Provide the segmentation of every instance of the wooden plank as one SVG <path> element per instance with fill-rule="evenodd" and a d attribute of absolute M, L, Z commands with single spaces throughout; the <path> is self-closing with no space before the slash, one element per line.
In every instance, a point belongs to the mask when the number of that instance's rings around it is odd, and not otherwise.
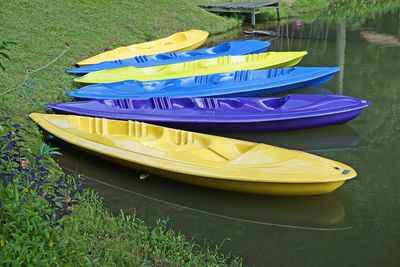
<path fill-rule="evenodd" d="M 247 9 L 244 10 L 240 9 L 233 9 L 229 10 L 216 8 L 207 8 L 207 11 L 213 12 L 230 13 L 252 13 L 253 10 Z M 262 13 L 265 11 L 255 10 L 256 15 L 257 14 Z M 277 9 L 275 8 L 267 8 L 270 9 Z"/>
<path fill-rule="evenodd" d="M 255 15 L 263 12 L 270 9 L 276 9 L 277 15 L 278 20 L 280 20 L 280 16 L 279 11 L 280 5 L 278 0 L 269 0 L 271 1 L 257 2 L 245 2 L 229 3 L 225 3 L 209 5 L 199 5 L 199 7 L 203 8 L 210 12 L 231 13 L 249 13 L 251 16 L 251 23 L 254 27 L 256 22 L 256 17 Z"/>
<path fill-rule="evenodd" d="M 199 5 L 200 7 L 207 8 L 213 8 L 232 9 L 238 8 L 247 9 L 251 9 L 264 7 L 271 6 L 279 6 L 279 1 L 268 1 L 266 2 L 245 2 L 229 3 L 225 3 L 209 5 Z"/>

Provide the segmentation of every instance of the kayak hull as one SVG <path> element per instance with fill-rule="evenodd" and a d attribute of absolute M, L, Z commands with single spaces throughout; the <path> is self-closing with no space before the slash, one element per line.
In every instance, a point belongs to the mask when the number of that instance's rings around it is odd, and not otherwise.
<path fill-rule="evenodd" d="M 158 80 L 173 79 L 185 77 L 204 75 L 244 70 L 271 69 L 290 67 L 298 64 L 307 53 L 305 50 L 298 52 L 271 52 L 238 56 L 225 56 L 165 65 L 140 68 L 130 66 L 121 68 L 91 72 L 83 76 L 75 78 L 74 81 L 84 84 L 97 83 L 110 83 L 128 80 L 149 81 Z"/>
<path fill-rule="evenodd" d="M 148 166 L 138 165 L 133 162 L 106 156 L 100 153 L 96 153 L 90 150 L 84 149 L 83 150 L 95 156 L 123 166 L 129 168 L 146 173 L 163 177 L 179 182 L 212 189 L 242 193 L 278 196 L 314 196 L 327 194 L 334 191 L 343 185 L 345 181 L 318 183 L 277 183 L 255 182 L 240 181 L 216 179 L 173 172 L 169 172 L 164 169 L 159 169 Z M 151 175 L 150 177 L 146 179 L 151 179 Z"/>
<path fill-rule="evenodd" d="M 229 97 L 259 97 L 282 92 L 289 90 L 308 87 L 313 87 L 325 84 L 332 80 L 334 76 L 335 76 L 337 72 L 333 72 L 335 73 L 330 73 L 325 75 L 309 79 L 310 80 L 301 81 L 301 80 L 286 84 L 282 84 L 281 86 L 275 86 L 268 88 L 269 87 L 264 88 L 260 88 L 254 87 L 252 91 L 248 91 L 236 93 L 231 93 L 220 95 L 216 95 L 214 96 Z"/>
<path fill-rule="evenodd" d="M 198 42 L 186 47 L 183 47 L 179 49 L 178 49 L 174 51 L 180 52 L 189 50 L 193 50 L 198 48 L 202 46 L 206 41 L 207 39 L 205 38 L 203 39 Z"/>
<path fill-rule="evenodd" d="M 344 184 L 345 181 L 318 183 L 277 183 L 255 182 L 240 181 L 216 179 L 171 172 L 162 169 L 158 169 L 135 164 L 129 161 L 119 160 L 96 153 L 95 156 L 97 156 L 123 166 L 151 174 L 168 178 L 172 180 L 197 186 L 226 191 L 254 194 L 282 196 L 303 196 L 322 195 L 330 193 L 334 191 Z M 94 152 L 86 151 L 92 154 Z"/>
<path fill-rule="evenodd" d="M 167 97 L 235 97 L 264 96 L 270 94 L 298 88 L 315 86 L 323 84 L 331 80 L 340 69 L 339 67 L 291 67 L 293 68 L 266 70 L 248 70 L 181 78 L 177 79 L 142 82 L 132 80 L 114 83 L 89 85 L 72 92 L 68 92 L 67 95 L 79 99 L 109 99 L 132 98 Z"/>
<path fill-rule="evenodd" d="M 262 98 L 165 98 L 131 99 L 101 100 L 82 101 L 47 105 L 56 113 L 80 115 L 120 120 L 137 120 L 175 128 L 199 131 L 227 131 L 231 132 L 260 131 L 280 131 L 304 129 L 345 123 L 359 116 L 363 108 L 369 106 L 369 101 L 340 95 L 288 95 L 284 97 Z"/>
<path fill-rule="evenodd" d="M 361 113 L 361 109 L 359 110 L 345 112 L 341 114 L 327 115 L 319 117 L 275 121 L 251 123 L 235 122 L 237 123 L 201 123 L 203 122 L 195 123 L 189 123 L 181 122 L 177 123 L 169 122 L 170 123 L 150 121 L 152 123 L 163 126 L 180 129 L 204 132 L 212 131 L 219 132 L 248 132 L 281 131 L 289 131 L 320 127 L 331 125 L 338 125 L 343 124 L 358 117 Z M 111 119 L 119 119 L 117 118 L 108 117 Z M 86 114 L 78 114 L 81 115 L 88 115 Z"/>
<path fill-rule="evenodd" d="M 176 33 L 168 37 L 144 43 L 135 44 L 128 46 L 116 48 L 116 49 L 99 54 L 81 61 L 76 64 L 81 66 L 86 65 L 97 64 L 106 61 L 125 59 L 141 55 L 149 55 L 168 52 L 177 51 L 181 51 L 192 50 L 197 48 L 201 46 L 206 40 L 209 34 L 208 32 L 199 30 L 190 30 L 188 31 Z"/>
<path fill-rule="evenodd" d="M 173 52 L 151 55 L 143 55 L 123 60 L 108 61 L 72 69 L 66 71 L 67 73 L 80 74 L 80 75 L 96 71 L 119 68 L 124 67 L 131 66 L 140 68 L 161 65 L 173 64 L 183 62 L 210 58 L 229 55 L 243 55 L 255 53 L 265 53 L 271 44 L 272 43 L 256 40 L 243 40 L 245 41 L 230 42 L 226 42 L 214 47 L 200 49 L 181 52 Z"/>
<path fill-rule="evenodd" d="M 136 122 L 122 122 L 103 119 L 74 116 L 39 114 L 33 114 L 29 116 L 45 130 L 61 139 L 114 162 L 152 174 L 160 175 L 171 179 L 191 184 L 217 189 L 249 193 L 276 195 L 319 195 L 331 192 L 339 187 L 347 180 L 355 177 L 356 173 L 352 168 L 341 163 L 302 152 L 274 147 L 267 145 L 177 130 Z"/>

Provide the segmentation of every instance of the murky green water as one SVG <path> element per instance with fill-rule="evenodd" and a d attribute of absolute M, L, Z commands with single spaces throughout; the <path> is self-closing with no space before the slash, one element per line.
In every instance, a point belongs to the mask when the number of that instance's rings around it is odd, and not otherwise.
<path fill-rule="evenodd" d="M 258 29 L 267 29 L 281 32 L 283 37 L 272 40 L 274 50 L 307 50 L 309 54 L 300 65 L 307 66 L 341 66 L 343 70 L 333 81 L 321 88 L 314 88 L 294 90 L 290 93 L 339 93 L 372 100 L 372 106 L 364 111 L 359 118 L 345 125 L 285 133 L 224 134 L 228 136 L 292 148 L 301 149 L 349 164 L 359 172 L 357 177 L 332 194 L 315 197 L 273 197 L 249 195 L 211 190 L 173 182 L 162 178 L 154 177 L 141 181 L 137 172 L 104 161 L 79 151 L 63 143 L 53 144 L 62 148 L 64 155 L 60 160 L 65 168 L 82 173 L 88 177 L 88 183 L 98 191 L 111 211 L 116 212 L 121 209 L 129 213 L 134 213 L 152 225 L 157 218 L 168 218 L 172 228 L 196 239 L 201 243 L 203 239 L 214 240 L 215 245 L 222 244 L 222 250 L 243 257 L 245 265 L 286 266 L 400 266 L 400 166 L 398 162 L 400 145 L 399 137 L 400 123 L 399 109 L 400 83 L 400 11 L 370 18 L 342 21 L 331 19 L 329 23 L 322 17 L 309 24 L 292 21 L 282 24 L 279 29 L 271 25 L 258 25 Z M 210 42 L 250 38 L 235 30 Z"/>

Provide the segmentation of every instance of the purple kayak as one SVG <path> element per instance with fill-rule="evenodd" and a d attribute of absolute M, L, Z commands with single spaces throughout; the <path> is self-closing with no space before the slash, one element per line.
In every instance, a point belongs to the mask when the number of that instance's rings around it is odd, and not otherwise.
<path fill-rule="evenodd" d="M 335 124 L 342 124 L 357 117 L 365 107 L 369 106 L 369 101 L 341 95 L 300 95 L 292 94 L 282 97 L 256 98 L 179 98 L 157 97 L 145 99 L 129 99 L 95 100 L 71 102 L 59 104 L 49 104 L 48 107 L 58 113 L 64 113 L 107 118 L 111 119 L 143 121 L 176 128 L 203 131 L 271 131 L 292 130 L 316 127 Z"/>

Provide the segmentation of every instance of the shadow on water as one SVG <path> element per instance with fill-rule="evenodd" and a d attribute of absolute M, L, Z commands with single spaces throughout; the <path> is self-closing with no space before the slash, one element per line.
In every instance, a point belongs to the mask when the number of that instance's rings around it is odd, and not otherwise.
<path fill-rule="evenodd" d="M 108 207 L 114 212 L 118 213 L 121 208 L 130 213 L 133 207 L 139 207 L 138 202 L 147 202 L 146 209 L 156 206 L 160 206 L 161 214 L 158 210 L 154 217 L 142 213 L 139 208 L 135 210 L 136 214 L 141 218 L 151 221 L 163 217 L 173 221 L 180 220 L 180 214 L 173 211 L 190 211 L 200 217 L 204 214 L 222 219 L 235 220 L 244 223 L 257 224 L 277 227 L 314 230 L 341 230 L 350 228 L 352 226 L 339 224 L 346 218 L 346 210 L 340 201 L 332 195 L 305 197 L 276 197 L 246 194 L 209 189 L 180 183 L 153 175 L 144 180 L 139 180 L 140 172 L 132 169 L 126 168 L 93 156 L 55 138 L 51 144 L 62 148 L 63 156 L 58 160 L 62 167 L 69 172 L 81 174 L 87 179 L 87 183 L 92 186 L 103 196 Z"/>

